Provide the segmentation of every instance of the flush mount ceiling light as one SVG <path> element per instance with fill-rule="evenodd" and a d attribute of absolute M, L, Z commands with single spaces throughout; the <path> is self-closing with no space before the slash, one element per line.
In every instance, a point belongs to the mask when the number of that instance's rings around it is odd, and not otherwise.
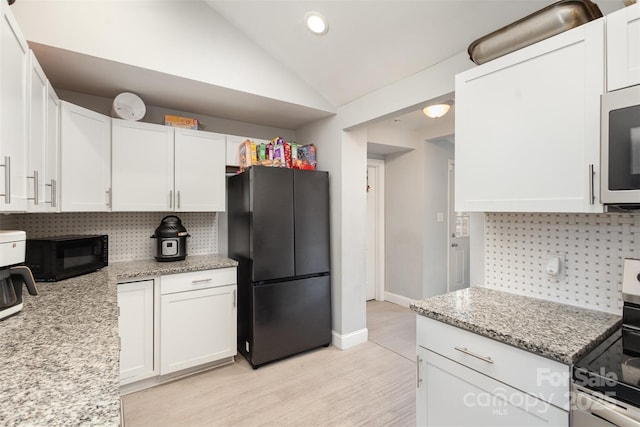
<path fill-rule="evenodd" d="M 317 35 L 325 35 L 328 31 L 328 24 L 326 18 L 321 14 L 317 12 L 313 11 L 306 13 L 304 19 L 306 24 L 310 31 Z"/>
<path fill-rule="evenodd" d="M 432 118 L 438 118 L 444 116 L 449 110 L 451 106 L 448 104 L 434 104 L 436 105 L 431 105 L 424 108 L 423 112 L 427 117 Z"/>

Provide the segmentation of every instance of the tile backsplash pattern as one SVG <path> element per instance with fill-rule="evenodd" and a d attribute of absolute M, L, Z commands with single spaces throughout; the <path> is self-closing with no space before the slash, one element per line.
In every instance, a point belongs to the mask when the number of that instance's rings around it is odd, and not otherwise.
<path fill-rule="evenodd" d="M 0 229 L 12 229 L 25 230 L 28 238 L 77 234 L 107 234 L 109 238 L 109 262 L 141 260 L 153 258 L 155 240 L 150 238 L 164 216 L 169 213 L 145 212 L 115 213 L 96 213 L 27 214 L 9 215 L 0 216 Z M 218 252 L 217 219 L 216 213 L 209 212 L 185 213 L 176 213 L 191 236 L 187 243 L 187 255 L 213 254 Z"/>
<path fill-rule="evenodd" d="M 622 306 L 621 287 L 623 258 L 640 258 L 640 214 L 552 214 L 538 213 L 526 214 L 504 213 L 486 213 L 485 220 L 485 286 L 510 292 L 613 313 L 620 314 Z M 565 277 L 560 279 L 547 275 L 545 268 L 549 254 L 564 255 L 566 260 Z"/>

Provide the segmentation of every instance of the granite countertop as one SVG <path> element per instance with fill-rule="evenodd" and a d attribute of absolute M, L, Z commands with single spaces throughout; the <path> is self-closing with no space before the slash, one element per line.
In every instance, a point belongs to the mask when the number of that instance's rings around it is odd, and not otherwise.
<path fill-rule="evenodd" d="M 217 255 L 195 255 L 183 261 L 161 263 L 150 260 L 114 263 L 97 272 L 54 283 L 38 283 L 39 296 L 30 296 L 25 290 L 23 311 L 0 321 L 0 402 L 0 426 L 120 426 L 119 353 L 117 303 L 117 283 L 130 279 L 237 266 L 237 262 Z"/>
<path fill-rule="evenodd" d="M 575 363 L 578 359 L 596 346 L 620 327 L 622 320 L 621 316 L 604 312 L 508 293 L 481 287 L 473 287 L 427 299 L 413 302 L 410 307 L 419 314 L 496 340 L 568 364 Z"/>

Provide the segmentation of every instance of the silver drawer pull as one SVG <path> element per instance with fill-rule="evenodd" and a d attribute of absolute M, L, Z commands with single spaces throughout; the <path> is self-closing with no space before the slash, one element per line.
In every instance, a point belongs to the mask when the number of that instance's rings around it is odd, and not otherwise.
<path fill-rule="evenodd" d="M 210 278 L 206 279 L 194 280 L 193 279 L 192 284 L 197 284 L 210 282 L 213 280 Z"/>
<path fill-rule="evenodd" d="M 463 353 L 479 359 L 491 364 L 495 363 L 494 362 L 491 358 L 492 357 L 484 356 L 480 355 L 470 351 L 466 348 L 455 346 L 454 349 Z"/>

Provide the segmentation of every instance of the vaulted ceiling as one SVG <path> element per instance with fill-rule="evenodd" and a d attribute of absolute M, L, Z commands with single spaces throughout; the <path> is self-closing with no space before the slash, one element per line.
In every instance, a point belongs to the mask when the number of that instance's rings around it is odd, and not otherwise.
<path fill-rule="evenodd" d="M 372 0 L 315 1 L 283 0 L 191 0 L 188 4 L 203 3 L 206 8 L 199 7 L 200 22 L 193 22 L 193 31 L 189 31 L 189 21 L 158 27 L 162 34 L 144 34 L 148 41 L 143 47 L 136 43 L 140 34 L 130 27 L 130 44 L 123 43 L 117 21 L 112 23 L 114 43 L 119 43 L 119 49 L 137 49 L 135 56 L 152 55 L 163 46 L 150 46 L 156 36 L 159 45 L 168 36 L 196 45 L 194 49 L 174 52 L 175 60 L 195 64 L 216 52 L 201 51 L 195 58 L 198 46 L 209 50 L 212 37 L 221 37 L 212 27 L 223 28 L 237 39 L 242 38 L 245 51 L 249 44 L 256 59 L 256 68 L 245 80 L 245 84 L 260 83 L 262 70 L 267 78 L 275 73 L 275 68 L 263 68 L 263 57 L 271 57 L 293 84 L 307 85 L 307 96 L 314 92 L 320 101 L 309 104 L 277 95 L 286 91 L 283 84 L 266 81 L 262 93 L 243 90 L 242 84 L 236 87 L 223 82 L 188 74 L 176 75 L 170 70 L 148 69 L 138 64 L 124 63 L 118 58 L 89 54 L 52 42 L 60 31 L 55 24 L 56 5 L 76 3 L 79 9 L 108 4 L 113 8 L 133 4 L 153 5 L 154 11 L 175 7 L 176 1 L 152 0 L 17 0 L 13 8 L 45 71 L 55 87 L 111 97 L 125 89 L 141 93 L 146 102 L 220 117 L 248 121 L 293 129 L 321 117 L 334 113 L 337 108 L 380 88 L 424 70 L 465 50 L 472 41 L 550 4 L 550 0 Z M 74 21 L 69 17 L 57 17 L 60 26 L 78 25 L 75 37 L 84 38 L 93 26 L 97 31 L 101 17 L 82 12 Z M 319 12 L 327 18 L 330 30 L 323 36 L 314 35 L 305 28 L 303 17 L 309 11 Z M 597 2 L 604 14 L 624 6 L 622 0 L 601 0 Z M 229 68 L 234 66 L 233 52 L 225 52 Z M 248 58 L 237 71 L 241 75 L 247 70 Z"/>

